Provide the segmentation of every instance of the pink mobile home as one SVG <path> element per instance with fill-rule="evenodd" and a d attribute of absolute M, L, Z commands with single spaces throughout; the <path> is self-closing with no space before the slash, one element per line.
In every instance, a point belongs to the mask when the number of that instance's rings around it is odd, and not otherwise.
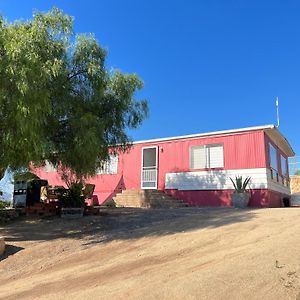
<path fill-rule="evenodd" d="M 101 204 L 123 190 L 138 189 L 158 189 L 193 206 L 230 206 L 233 187 L 230 179 L 238 175 L 251 177 L 251 193 L 250 206 L 259 207 L 279 207 L 283 205 L 283 201 L 290 198 L 289 177 L 287 158 L 294 155 L 293 150 L 285 138 L 274 125 L 263 126 L 221 131 L 199 134 L 134 142 L 132 147 L 128 153 L 120 153 L 116 156 L 112 156 L 110 160 L 94 179 L 93 177 L 89 182 L 96 185 L 95 192 Z M 61 184 L 57 173 L 48 168 L 38 171 L 41 178 L 47 178 L 50 184 L 55 185 Z"/>

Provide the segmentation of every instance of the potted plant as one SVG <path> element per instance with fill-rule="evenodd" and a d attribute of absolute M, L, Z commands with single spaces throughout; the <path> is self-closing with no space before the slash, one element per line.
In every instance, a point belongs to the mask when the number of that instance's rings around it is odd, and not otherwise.
<path fill-rule="evenodd" d="M 64 218 L 71 218 L 82 217 L 84 212 L 84 205 L 85 205 L 83 193 L 82 194 L 83 183 L 81 182 L 74 182 L 69 185 L 68 184 L 68 189 L 60 195 L 59 200 L 61 208 L 61 216 Z"/>
<path fill-rule="evenodd" d="M 232 201 L 233 207 L 238 208 L 246 208 L 248 205 L 250 197 L 250 194 L 248 190 L 247 191 L 247 187 L 251 179 L 251 177 L 246 177 L 244 181 L 242 177 L 243 176 L 236 176 L 234 181 L 231 177 L 230 179 L 233 184 L 235 190 L 232 195 Z"/>

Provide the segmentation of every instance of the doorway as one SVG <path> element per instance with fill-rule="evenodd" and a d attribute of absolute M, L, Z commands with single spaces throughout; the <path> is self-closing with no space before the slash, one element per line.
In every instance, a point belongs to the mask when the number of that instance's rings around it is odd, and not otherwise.
<path fill-rule="evenodd" d="M 156 146 L 152 147 L 148 147 L 142 148 L 142 157 L 141 184 L 141 188 L 144 189 L 157 189 L 157 185 L 158 165 L 158 148 L 159 147 Z"/>

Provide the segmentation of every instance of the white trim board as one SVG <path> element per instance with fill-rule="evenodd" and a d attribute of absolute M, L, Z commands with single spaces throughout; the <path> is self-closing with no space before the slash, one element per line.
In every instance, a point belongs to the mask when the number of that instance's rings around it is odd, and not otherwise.
<path fill-rule="evenodd" d="M 281 184 L 274 182 L 271 178 L 268 168 L 256 168 L 254 169 L 248 169 L 226 170 L 218 170 L 189 172 L 167 173 L 165 177 L 165 189 L 192 190 L 228 190 L 233 189 L 233 185 L 230 178 L 234 178 L 237 176 L 242 176 L 245 178 L 250 175 L 251 178 L 249 186 L 252 189 L 268 189 L 276 191 L 287 194 L 290 194 L 290 189 L 281 185 Z"/>

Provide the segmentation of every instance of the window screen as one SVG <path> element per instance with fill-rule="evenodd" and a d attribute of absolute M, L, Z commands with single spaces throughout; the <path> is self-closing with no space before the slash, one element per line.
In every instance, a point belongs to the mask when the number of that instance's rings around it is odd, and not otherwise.
<path fill-rule="evenodd" d="M 110 155 L 108 161 L 104 162 L 103 166 L 100 168 L 98 170 L 97 174 L 117 174 L 118 168 L 118 155 Z"/>
<path fill-rule="evenodd" d="M 225 167 L 224 166 L 224 162 L 223 145 L 218 144 L 214 144 L 212 145 L 195 146 L 191 148 L 190 163 L 191 170 L 192 169 L 215 168 Z"/>
<path fill-rule="evenodd" d="M 209 164 L 209 168 L 214 168 L 223 167 L 224 165 L 223 149 L 223 145 L 210 145 L 212 146 L 207 146 L 208 156 Z"/>
<path fill-rule="evenodd" d="M 197 146 L 191 148 L 191 158 L 190 165 L 192 169 L 200 169 L 205 168 L 207 167 L 206 156 L 206 150 L 205 146 Z"/>
<path fill-rule="evenodd" d="M 57 168 L 48 161 L 46 159 L 45 163 L 44 170 L 46 172 L 57 172 Z"/>
<path fill-rule="evenodd" d="M 270 154 L 270 167 L 276 170 L 276 171 L 278 170 L 277 155 L 277 150 L 271 145 L 273 144 L 269 144 Z"/>
<path fill-rule="evenodd" d="M 287 174 L 287 162 L 286 158 L 281 155 L 280 154 L 281 160 L 281 165 L 282 175 L 286 176 Z"/>

